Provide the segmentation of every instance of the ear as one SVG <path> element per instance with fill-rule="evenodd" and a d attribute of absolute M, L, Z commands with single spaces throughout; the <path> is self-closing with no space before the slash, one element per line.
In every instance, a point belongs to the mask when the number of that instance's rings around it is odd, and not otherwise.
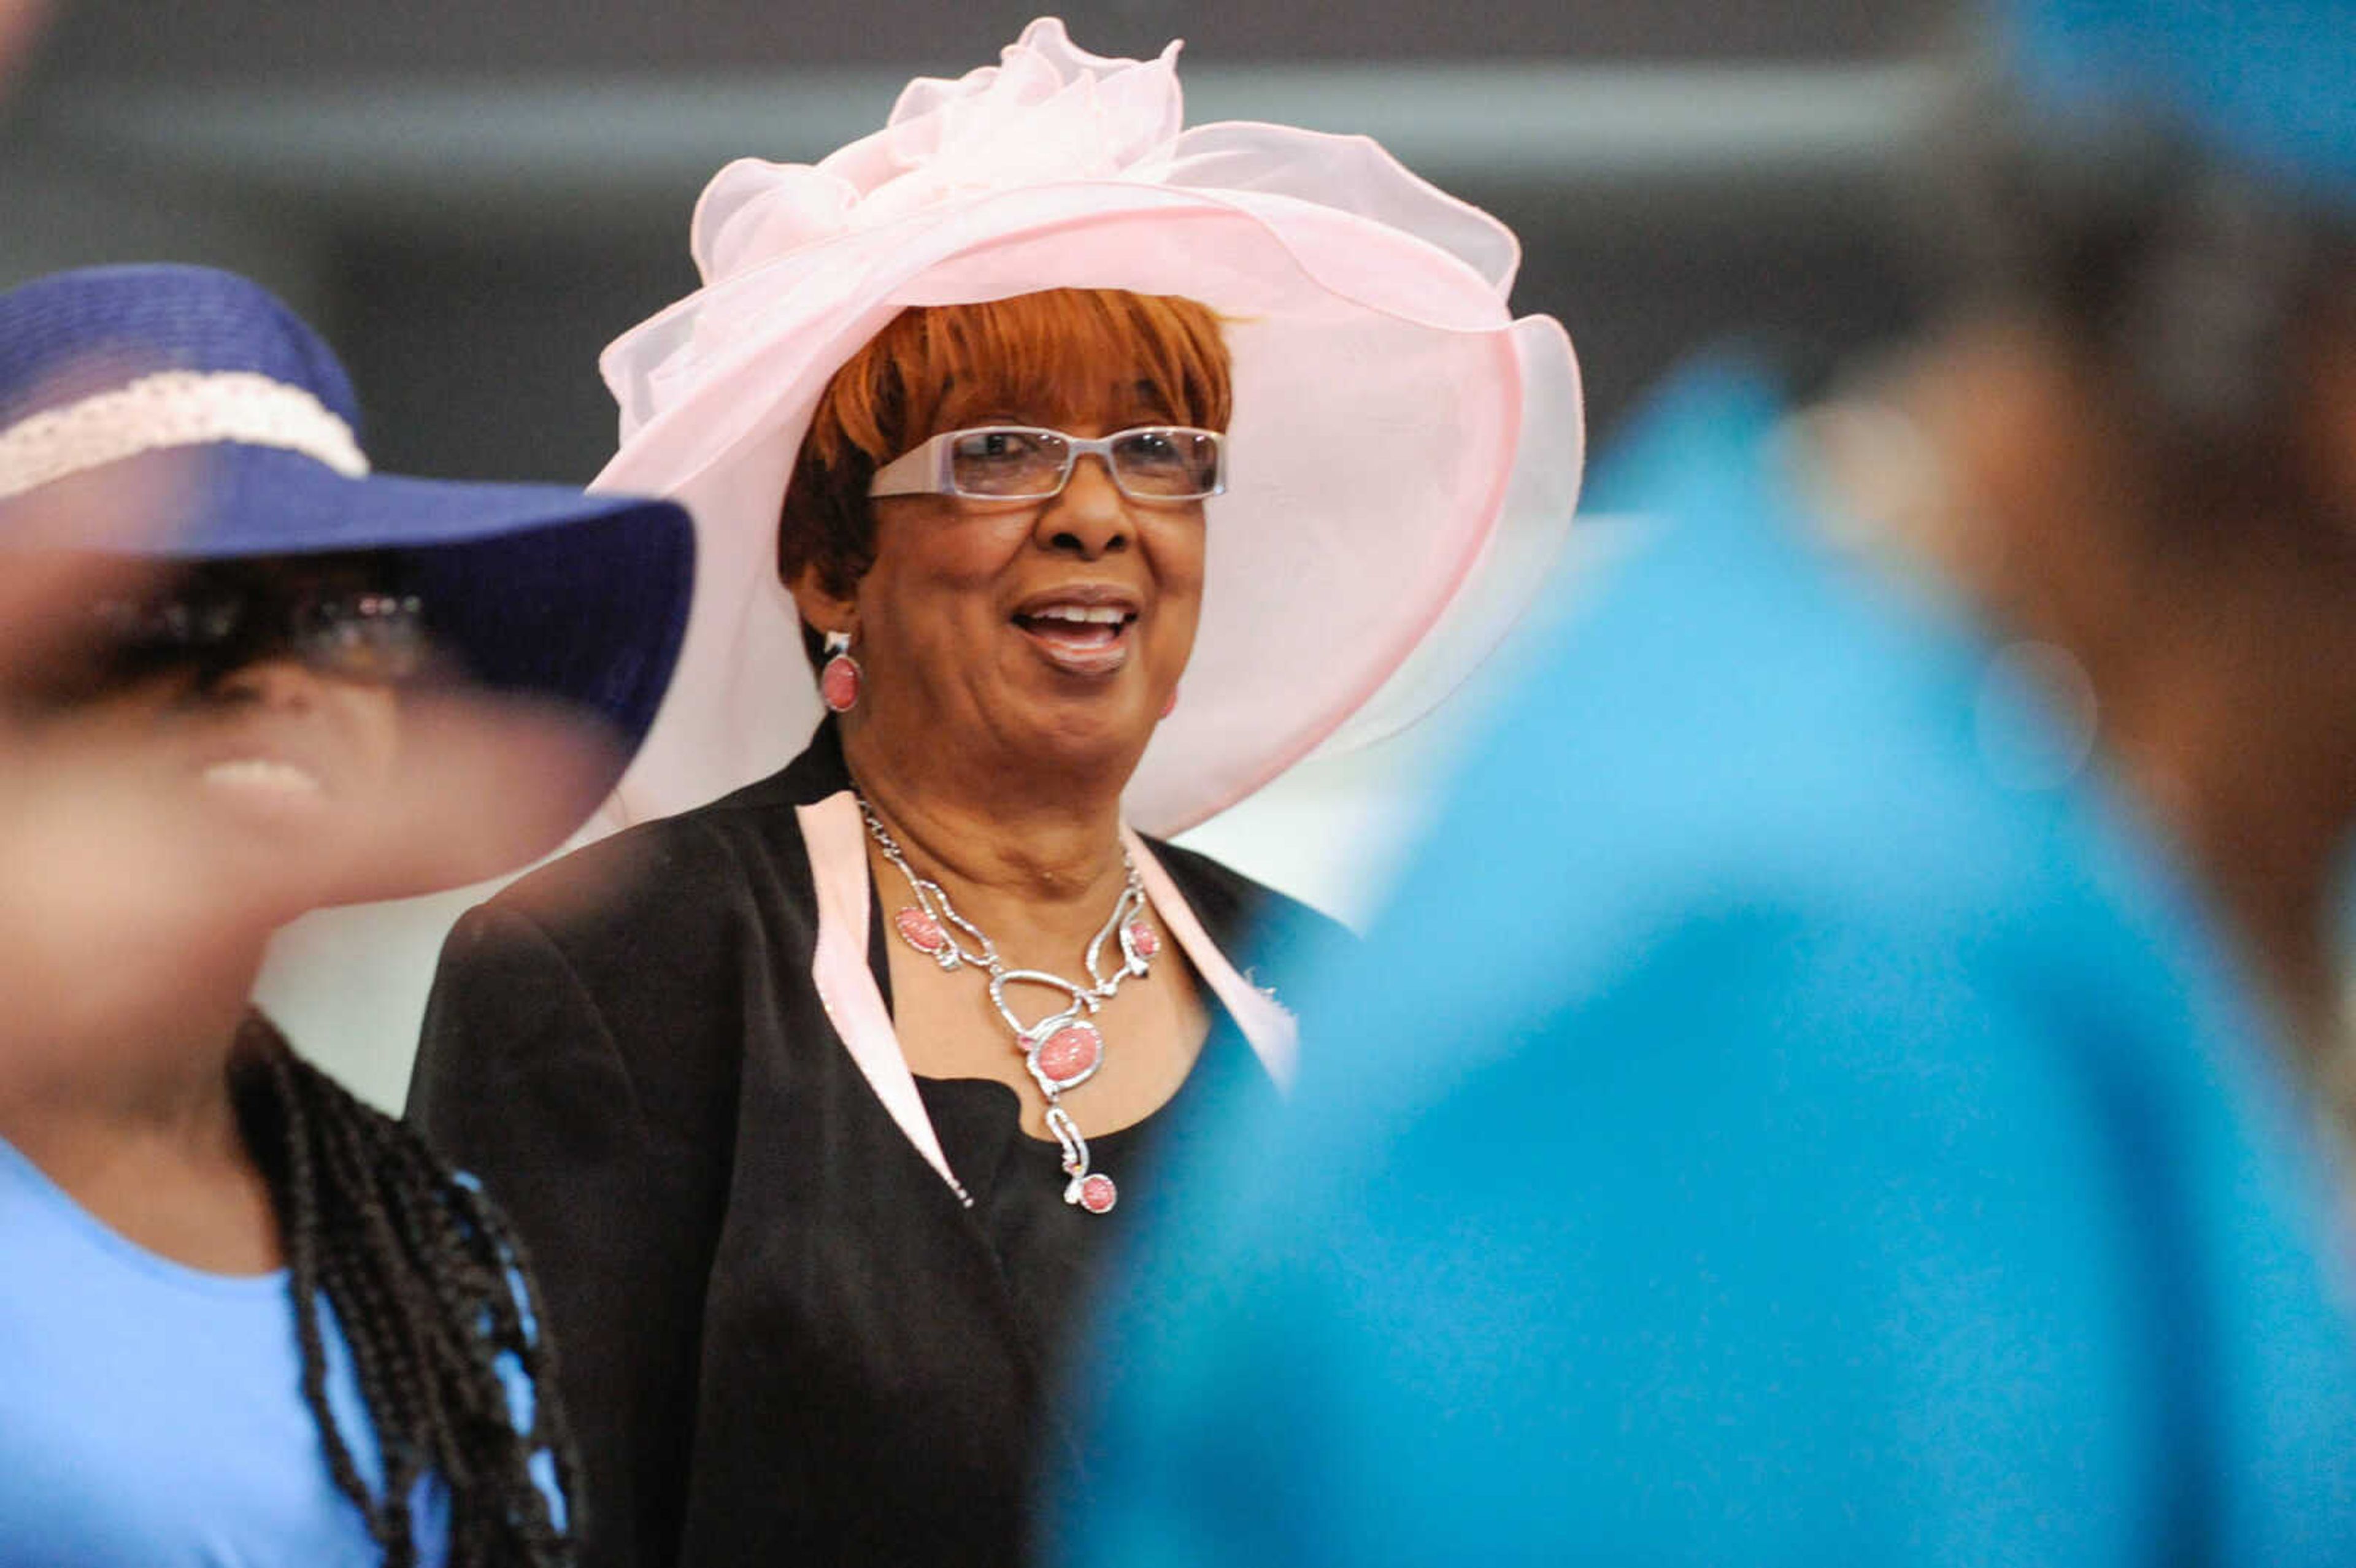
<path fill-rule="evenodd" d="M 815 562 L 802 566 L 787 583 L 805 624 L 823 633 L 840 631 L 847 634 L 854 630 L 857 615 L 855 598 L 840 596 L 829 591 Z"/>

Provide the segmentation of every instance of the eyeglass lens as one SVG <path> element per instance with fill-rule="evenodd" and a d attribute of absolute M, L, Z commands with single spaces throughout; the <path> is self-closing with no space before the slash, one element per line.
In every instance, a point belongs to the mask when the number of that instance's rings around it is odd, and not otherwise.
<path fill-rule="evenodd" d="M 1002 498 L 1040 498 L 1060 491 L 1074 463 L 1073 443 L 1060 432 L 1023 427 L 993 427 L 959 432 L 950 443 L 951 478 L 959 494 Z M 1111 438 L 1111 470 L 1118 487 L 1133 497 L 1173 500 L 1201 498 L 1217 492 L 1221 445 L 1210 432 L 1177 427 L 1148 427 L 1123 432 Z"/>
<path fill-rule="evenodd" d="M 233 562 L 198 568 L 142 599 L 103 601 L 92 607 L 93 642 L 122 680 L 191 664 L 213 677 L 278 654 L 288 654 L 319 672 L 352 680 L 380 682 L 403 680 L 419 672 L 426 652 L 423 602 L 417 597 L 368 585 L 389 578 L 371 561 L 326 558 L 296 563 Z"/>

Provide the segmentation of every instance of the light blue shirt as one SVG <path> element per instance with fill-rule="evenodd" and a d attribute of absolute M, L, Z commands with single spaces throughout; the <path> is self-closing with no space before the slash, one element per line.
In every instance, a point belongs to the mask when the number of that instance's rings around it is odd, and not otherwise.
<path fill-rule="evenodd" d="M 1519 699 L 1370 942 L 1303 997 L 1303 1069 L 1293 1115 L 1243 1117 L 1165 1182 L 1170 1195 L 1076 1383 L 1098 1401 L 1055 1511 L 1057 1562 L 1097 1568 L 1235 1564 L 2356 1563 L 2356 1334 L 2328 1171 L 2267 1024 L 2162 843 L 1977 627 L 1827 548 L 1779 467 L 1774 396 L 1742 372 L 1706 373 L 1672 398 L 1628 460 L 1616 506 L 1666 519 Z"/>
<path fill-rule="evenodd" d="M 105 1228 L 4 1140 L 0 1143 L 0 1563 L 10 1568 L 371 1568 L 382 1559 L 359 1510 L 332 1479 L 319 1427 L 300 1390 L 301 1361 L 286 1274 L 241 1277 L 205 1274 L 160 1258 Z M 342 1333 L 322 1302 L 327 1401 L 363 1479 L 380 1493 L 383 1466 Z M 422 1568 L 439 1568 L 446 1557 L 448 1497 L 430 1477 L 412 1494 L 412 1518 Z M 519 1365 L 507 1366 L 512 1414 L 528 1424 L 530 1392 Z M 540 1456 L 543 1490 L 554 1496 L 552 1458 Z"/>

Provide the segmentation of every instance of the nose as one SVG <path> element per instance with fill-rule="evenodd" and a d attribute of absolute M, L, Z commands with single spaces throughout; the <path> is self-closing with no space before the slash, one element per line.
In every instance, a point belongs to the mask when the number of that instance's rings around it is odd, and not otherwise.
<path fill-rule="evenodd" d="M 324 678 L 298 659 L 282 655 L 255 659 L 225 673 L 209 684 L 208 693 L 214 700 L 229 703 L 248 703 L 275 711 L 305 712 L 319 707 L 325 693 Z"/>
<path fill-rule="evenodd" d="M 1042 507 L 1034 536 L 1043 548 L 1073 553 L 1087 560 L 1129 549 L 1134 528 L 1126 500 L 1115 485 L 1106 461 L 1093 453 L 1079 457 L 1064 489 Z"/>

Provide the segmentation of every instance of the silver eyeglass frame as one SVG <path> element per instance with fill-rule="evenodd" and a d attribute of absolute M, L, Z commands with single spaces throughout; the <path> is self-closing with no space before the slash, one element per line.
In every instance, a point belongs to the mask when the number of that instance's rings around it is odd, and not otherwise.
<path fill-rule="evenodd" d="M 942 432 L 882 466 L 873 475 L 867 493 L 871 499 L 916 495 L 945 495 L 973 501 L 1014 503 L 1044 501 L 1062 493 L 1082 456 L 1096 455 L 1119 493 L 1131 501 L 1150 505 L 1184 505 L 1226 493 L 1227 467 L 1223 432 L 1166 423 L 1131 427 L 1098 438 L 1083 438 L 1047 427 L 994 424 Z M 953 472 L 952 444 L 960 438 L 998 432 L 1054 437 L 1066 443 L 1066 455 L 1062 473 L 1052 488 L 1036 494 L 1009 495 L 965 490 L 957 485 Z M 1113 458 L 1113 445 L 1126 438 L 1158 432 L 1182 432 L 1190 436 L 1209 436 L 1217 456 L 1218 478 L 1211 490 L 1182 496 L 1139 494 L 1124 484 Z"/>

